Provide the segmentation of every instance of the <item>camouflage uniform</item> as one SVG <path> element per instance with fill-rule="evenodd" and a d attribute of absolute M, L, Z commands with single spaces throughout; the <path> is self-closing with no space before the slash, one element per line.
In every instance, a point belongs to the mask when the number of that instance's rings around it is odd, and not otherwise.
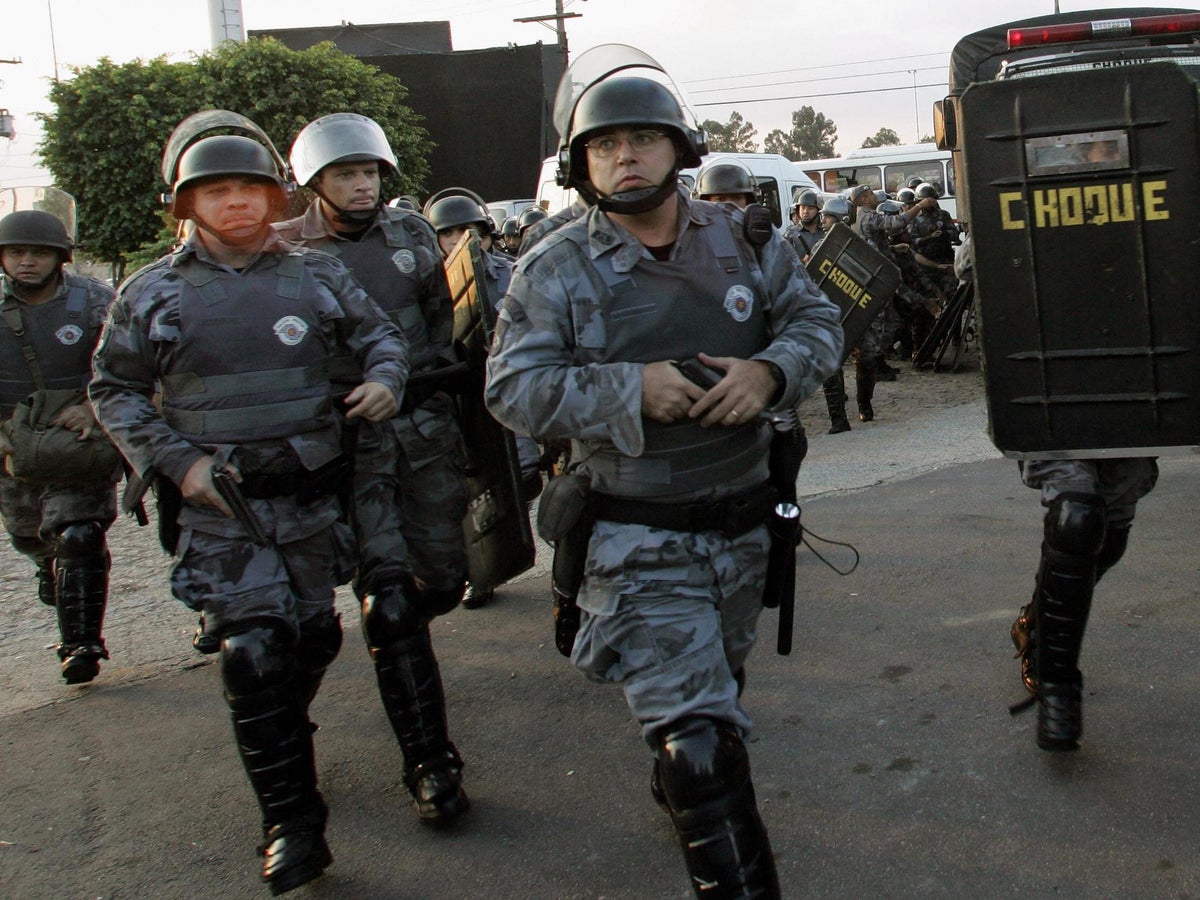
<path fill-rule="evenodd" d="M 410 574 L 437 592 L 461 592 L 467 573 L 462 527 L 468 499 L 461 455 L 461 436 L 450 395 L 440 391 L 418 398 L 407 397 L 399 415 L 384 423 L 364 422 L 358 426 L 355 465 L 355 524 L 360 556 L 356 588 L 360 596 L 371 593 L 373 586 Z M 435 233 L 423 217 L 403 209 L 384 207 L 366 231 L 351 241 L 338 236 L 315 200 L 303 216 L 275 226 L 284 238 L 340 257 L 375 302 L 407 336 L 414 375 L 455 361 L 452 348 L 453 308 Z M 348 393 L 362 378 L 348 358 L 335 367 L 334 378 Z"/>
<path fill-rule="evenodd" d="M 181 249 L 135 274 L 122 286 L 94 360 L 95 378 L 88 389 L 98 416 L 139 476 L 158 475 L 180 485 L 193 463 L 210 454 L 218 462 L 233 462 L 245 476 L 284 479 L 313 471 L 337 459 L 341 451 L 339 417 L 333 407 L 325 361 L 341 348 L 349 348 L 368 379 L 385 385 L 399 398 L 407 375 L 406 340 L 390 325 L 342 265 L 323 254 L 299 250 L 273 238 L 240 274 L 214 262 L 195 233 Z M 185 502 L 179 520 L 181 531 L 171 582 L 175 597 L 204 614 L 209 632 L 219 636 L 247 624 L 269 620 L 286 633 L 302 637 L 305 624 L 333 611 L 334 587 L 348 578 L 353 564 L 353 542 L 334 496 L 326 494 L 304 503 L 294 492 L 263 498 L 247 497 L 273 543 L 267 547 L 253 546 L 243 525 L 218 511 Z M 269 319 L 284 311 L 271 330 L 246 326 L 241 309 L 230 310 L 206 288 L 213 284 L 260 300 Z M 222 337 L 205 333 L 219 326 L 216 316 L 228 310 L 242 336 L 202 369 L 184 355 Z M 303 386 L 285 385 L 277 370 L 268 370 L 266 383 L 252 384 L 262 355 L 294 353 L 305 369 Z M 222 397 L 219 391 L 189 391 L 189 382 L 234 376 L 255 392 Z M 277 296 L 284 281 L 292 281 L 295 297 Z M 254 407 L 284 410 L 273 421 Z M 162 413 L 151 399 L 162 385 Z"/>
<path fill-rule="evenodd" d="M 97 472 L 94 481 L 86 483 L 36 485 L 13 477 L 0 465 L 0 517 L 15 549 L 31 558 L 37 564 L 40 600 L 57 607 L 61 642 L 57 649 L 65 664 L 77 651 L 107 658 L 100 632 L 107 598 L 107 574 L 111 563 L 104 536 L 117 514 L 115 485 L 122 475 L 119 466 L 108 472 Z M 0 291 L 4 304 L 17 303 L 25 332 L 48 390 L 83 390 L 91 376 L 90 359 L 114 293 L 105 283 L 63 271 L 58 289 L 49 301 L 29 306 L 19 299 L 8 276 L 0 276 Z M 21 350 L 23 341 L 5 324 L 0 324 L 0 418 L 11 418 L 16 404 L 38 388 Z M 66 556 L 54 571 L 56 557 L 64 547 L 63 535 L 68 528 L 84 537 L 83 547 L 74 539 L 66 541 Z M 91 677 L 75 677 L 63 668 L 68 681 L 89 681 Z"/>
<path fill-rule="evenodd" d="M 707 464 L 695 478 L 697 448 L 675 444 L 670 427 L 642 419 L 641 373 L 644 362 L 705 352 L 772 361 L 787 377 L 773 409 L 790 409 L 836 369 L 842 345 L 837 310 L 796 265 L 794 254 L 778 233 L 756 254 L 741 235 L 741 212 L 680 196 L 680 230 L 668 263 L 656 263 L 638 241 L 597 208 L 546 236 L 519 264 L 502 311 L 485 394 L 491 412 L 509 428 L 548 439 L 572 439 L 572 457 L 602 495 L 648 499 L 666 506 L 731 496 L 766 483 L 769 425 L 706 429 L 684 422 L 698 443 L 708 437 Z M 571 661 L 592 679 L 623 684 L 628 703 L 652 749 L 654 733 L 668 723 L 695 716 L 713 717 L 746 732 L 751 722 L 739 702 L 734 677 L 753 645 L 762 595 L 768 537 L 763 524 L 731 537 L 720 531 L 682 531 L 599 520 L 589 543 L 585 582 L 578 598 L 584 615 Z"/>

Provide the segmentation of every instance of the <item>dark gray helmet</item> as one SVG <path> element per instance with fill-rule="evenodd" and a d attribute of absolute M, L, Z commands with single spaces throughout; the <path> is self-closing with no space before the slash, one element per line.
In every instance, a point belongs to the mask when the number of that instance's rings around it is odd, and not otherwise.
<path fill-rule="evenodd" d="M 843 197 L 836 196 L 827 200 L 821 209 L 821 215 L 832 217 L 840 221 L 848 222 L 853 214 L 853 208 L 849 200 Z"/>
<path fill-rule="evenodd" d="M 651 79 L 640 77 L 614 77 L 595 84 L 580 97 L 574 109 L 568 145 L 567 183 L 571 186 L 587 183 L 588 175 L 585 142 L 600 130 L 618 127 L 657 126 L 671 135 L 678 151 L 680 168 L 698 167 L 707 148 L 703 132 L 689 126 L 679 103 L 667 87 Z"/>
<path fill-rule="evenodd" d="M 922 179 L 917 176 L 912 176 L 907 183 L 907 187 L 914 190 L 922 183 Z"/>
<path fill-rule="evenodd" d="M 800 206 L 809 206 L 820 209 L 821 204 L 819 198 L 816 192 L 810 189 L 799 191 L 792 205 L 793 209 Z"/>
<path fill-rule="evenodd" d="M 927 182 L 921 182 L 915 190 L 916 198 L 932 198 L 936 200 L 940 197 L 940 193 L 935 186 Z"/>
<path fill-rule="evenodd" d="M 746 195 L 751 202 L 756 202 L 758 195 L 757 183 L 752 173 L 739 162 L 719 161 L 706 164 L 698 173 L 692 196 L 703 199 L 709 196 L 720 194 L 727 195 Z"/>
<path fill-rule="evenodd" d="M 868 186 L 870 185 L 858 184 L 848 190 L 847 199 L 853 204 L 857 205 L 861 197 L 867 193 L 873 193 L 873 189 Z"/>
<path fill-rule="evenodd" d="M 292 170 L 299 184 L 307 185 L 327 166 L 334 163 L 377 161 L 398 175 L 397 161 L 381 126 L 372 119 L 355 113 L 343 112 L 325 116 L 312 121 L 301 130 L 293 143 L 289 157 Z"/>
<path fill-rule="evenodd" d="M 883 215 L 897 215 L 903 212 L 904 208 L 902 204 L 895 200 L 888 199 L 880 202 L 876 210 Z"/>
<path fill-rule="evenodd" d="M 912 189 L 906 188 L 897 192 L 896 199 L 899 203 L 911 205 L 916 202 L 917 198 L 916 194 Z"/>
<path fill-rule="evenodd" d="M 548 218 L 548 213 L 538 205 L 528 207 L 522 211 L 518 217 L 518 228 L 520 233 L 524 233 L 527 228 L 540 221 Z"/>
<path fill-rule="evenodd" d="M 0 220 L 0 247 L 20 245 L 46 247 L 51 247 L 59 250 L 63 261 L 71 261 L 73 257 L 73 244 L 62 221 L 50 213 L 40 210 L 20 210 L 11 213 Z"/>
<path fill-rule="evenodd" d="M 470 197 L 459 195 L 444 196 L 425 208 L 424 213 L 437 232 L 462 226 L 479 225 L 490 230 L 491 226 L 490 220 L 481 205 Z"/>
<path fill-rule="evenodd" d="M 250 138 L 238 135 L 220 135 L 201 139 L 190 145 L 179 158 L 177 169 L 177 179 L 173 187 L 170 212 L 178 218 L 188 218 L 189 206 L 180 193 L 199 180 L 213 177 L 246 176 L 272 182 L 279 190 L 278 203 L 281 210 L 286 203 L 285 186 L 271 153 L 260 143 Z"/>
<path fill-rule="evenodd" d="M 517 236 L 520 232 L 518 217 L 514 216 L 507 216 L 502 224 L 500 231 L 501 236 Z"/>

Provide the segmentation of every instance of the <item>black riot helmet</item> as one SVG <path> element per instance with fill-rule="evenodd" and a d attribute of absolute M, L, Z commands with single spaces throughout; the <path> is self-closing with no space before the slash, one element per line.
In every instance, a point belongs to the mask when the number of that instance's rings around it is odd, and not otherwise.
<path fill-rule="evenodd" d="M 718 161 L 707 164 L 698 172 L 696 182 L 692 192 L 693 197 L 705 199 L 714 195 L 743 195 L 750 204 L 758 201 L 758 189 L 756 180 L 751 172 L 740 163 L 728 161 Z"/>
<path fill-rule="evenodd" d="M 681 105 L 665 85 L 645 77 L 612 77 L 595 84 L 580 97 L 573 113 L 567 152 L 566 181 L 572 187 L 584 186 L 593 189 L 589 182 L 586 142 L 597 133 L 619 127 L 631 128 L 650 127 L 662 129 L 671 139 L 677 154 L 676 166 L 660 186 L 635 190 L 597 199 L 597 206 L 609 212 L 632 214 L 648 211 L 662 204 L 676 189 L 678 168 L 699 167 L 707 146 L 702 131 L 691 126 L 686 120 Z"/>
<path fill-rule="evenodd" d="M 500 233 L 502 237 L 517 236 L 520 232 L 520 228 L 518 218 L 514 216 L 507 216 L 503 222 L 500 229 Z"/>
<path fill-rule="evenodd" d="M 818 218 L 820 212 L 821 202 L 817 193 L 811 189 L 806 189 L 799 192 L 793 201 L 792 208 L 794 215 L 799 218 L 802 225 L 809 226 Z M 816 211 L 806 220 L 800 213 L 799 210 L 802 206 L 811 208 Z"/>
<path fill-rule="evenodd" d="M 453 195 L 443 197 L 426 206 L 424 213 L 437 232 L 464 226 L 477 226 L 481 230 L 491 231 L 491 221 L 481 205 L 471 198 L 463 195 Z"/>
<path fill-rule="evenodd" d="M 902 204 L 911 205 L 915 203 L 917 199 L 915 191 L 908 188 L 897 191 L 896 200 Z"/>
<path fill-rule="evenodd" d="M 930 183 L 923 182 L 916 187 L 915 192 L 917 198 L 921 199 L 928 198 L 937 199 L 940 197 L 940 193 L 936 187 Z"/>
<path fill-rule="evenodd" d="M 190 219 L 200 228 L 229 246 L 251 246 L 261 241 L 270 229 L 271 223 L 282 217 L 288 207 L 288 193 L 274 157 L 263 144 L 251 138 L 239 135 L 219 135 L 200 139 L 190 145 L 178 158 L 177 173 L 168 209 L 179 220 Z M 272 188 L 267 216 L 252 233 L 248 228 L 226 233 L 198 217 L 192 207 L 192 189 L 204 181 L 239 176 L 270 184 Z"/>
<path fill-rule="evenodd" d="M 519 233 L 523 234 L 529 227 L 542 220 L 548 218 L 548 213 L 538 205 L 528 207 L 520 213 L 517 219 Z"/>
<path fill-rule="evenodd" d="M 59 250 L 60 262 L 70 262 L 73 258 L 73 243 L 64 224 L 58 217 L 41 210 L 17 210 L 0 219 L 0 247 L 21 245 L 27 246 L 50 247 Z"/>
<path fill-rule="evenodd" d="M 899 201 L 890 199 L 880 202 L 876 209 L 876 211 L 884 215 L 897 215 L 904 212 L 904 207 Z"/>

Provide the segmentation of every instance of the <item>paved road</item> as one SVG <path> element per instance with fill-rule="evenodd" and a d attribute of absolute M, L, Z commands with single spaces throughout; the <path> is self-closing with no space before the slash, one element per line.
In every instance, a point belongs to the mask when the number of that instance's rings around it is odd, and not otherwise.
<path fill-rule="evenodd" d="M 918 416 L 905 425 L 856 428 L 854 442 L 816 434 L 802 483 L 805 522 L 814 532 L 856 545 L 863 557 L 856 572 L 842 578 L 805 552 L 799 559 L 800 602 L 793 655 L 774 655 L 775 616 L 764 615 L 762 642 L 749 667 L 748 706 L 757 723 L 750 754 L 787 897 L 1186 897 L 1200 895 L 1200 788 L 1193 723 L 1200 715 L 1195 634 L 1200 633 L 1193 517 L 1200 481 L 1196 458 L 1166 459 L 1159 488 L 1145 501 L 1126 559 L 1100 586 L 1084 655 L 1086 736 L 1081 752 L 1057 757 L 1035 749 L 1032 714 L 1011 718 L 1006 707 L 1021 696 L 1006 630 L 1030 591 L 1040 535 L 1038 500 L 982 437 L 983 407 L 975 403 Z M 503 590 L 490 608 L 453 613 L 434 622 L 456 737 L 464 754 L 474 810 L 460 828 L 446 834 L 420 827 L 407 807 L 394 745 L 347 605 L 347 642 L 314 708 L 320 774 L 331 809 L 330 841 L 337 861 L 322 880 L 292 896 L 330 898 L 681 898 L 690 896 L 672 830 L 646 791 L 649 758 L 617 690 L 589 685 L 557 655 L 550 640 L 547 578 L 538 571 Z M 216 669 L 185 650 L 192 619 L 163 596 L 160 556 L 131 531 L 149 567 L 114 605 L 108 635 L 115 657 L 92 688 L 64 689 L 42 645 L 53 639 L 42 609 L 21 596 L 21 563 L 6 558 L 0 608 L 0 896 L 19 898 L 179 898 L 268 896 L 255 879 L 256 814 L 233 748 Z M 835 563 L 847 562 L 846 550 L 829 549 Z"/>

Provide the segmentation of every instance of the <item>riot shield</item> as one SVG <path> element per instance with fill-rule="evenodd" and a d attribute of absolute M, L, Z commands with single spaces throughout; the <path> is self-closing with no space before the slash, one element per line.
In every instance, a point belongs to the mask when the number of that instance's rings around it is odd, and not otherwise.
<path fill-rule="evenodd" d="M 17 211 L 28 210 L 36 210 L 50 213 L 62 222 L 72 242 L 76 241 L 77 231 L 76 201 L 72 195 L 55 187 L 21 186 L 23 187 L 0 188 L 0 218 Z"/>
<path fill-rule="evenodd" d="M 891 299 L 901 282 L 901 275 L 897 266 L 872 247 L 848 226 L 838 222 L 829 232 L 809 259 L 806 269 L 814 281 L 841 310 L 841 322 L 844 333 L 843 363 L 857 345 L 876 316 Z"/>
<path fill-rule="evenodd" d="M 1021 459 L 1141 456 L 1193 451 L 1200 442 L 1200 258 L 1194 243 L 1200 231 L 1200 141 L 1196 81 L 1178 64 L 1160 63 L 1104 67 L 971 85 L 962 96 L 960 121 L 974 257 L 982 358 L 992 441 L 1007 456 Z"/>
<path fill-rule="evenodd" d="M 465 446 L 466 474 L 471 498 L 463 524 L 470 584 L 479 591 L 493 588 L 534 566 L 535 546 L 528 512 L 520 491 L 520 466 L 514 435 L 496 422 L 484 405 L 482 389 L 485 363 L 495 330 L 496 314 L 488 295 L 480 244 L 473 232 L 468 230 L 444 263 L 454 305 L 454 340 L 477 376 L 472 388 L 458 395 L 458 407 Z"/>
<path fill-rule="evenodd" d="M 179 158 L 190 145 L 203 138 L 215 134 L 237 133 L 254 139 L 263 144 L 275 161 L 279 171 L 286 178 L 290 167 L 266 134 L 255 122 L 240 114 L 229 110 L 213 109 L 196 113 L 182 120 L 172 132 L 165 147 L 161 162 L 161 174 L 165 185 L 170 189 L 174 186 L 177 174 Z"/>

